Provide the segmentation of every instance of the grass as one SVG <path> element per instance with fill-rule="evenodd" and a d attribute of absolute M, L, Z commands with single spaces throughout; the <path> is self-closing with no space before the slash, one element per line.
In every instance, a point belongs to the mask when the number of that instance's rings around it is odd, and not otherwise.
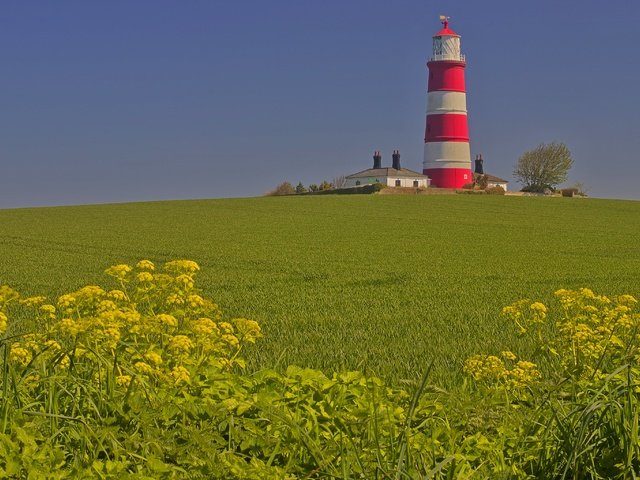
<path fill-rule="evenodd" d="M 98 273 L 111 264 L 147 258 L 159 262 L 177 258 L 192 258 L 204 268 L 197 283 L 231 315 L 259 320 L 266 336 L 248 356 L 252 367 L 295 364 L 329 371 L 342 368 L 365 368 L 393 382 L 419 379 L 433 359 L 432 381 L 449 386 L 460 381 L 462 360 L 475 353 L 527 348 L 499 316 L 500 307 L 527 296 L 549 302 L 555 289 L 587 286 L 604 294 L 639 293 L 640 261 L 636 235 L 640 230 L 640 202 L 553 198 L 462 196 L 372 196 L 267 197 L 263 198 L 167 202 L 9 210 L 0 211 L 0 284 L 7 283 L 25 294 L 47 293 L 53 295 L 93 282 L 105 283 Z"/>

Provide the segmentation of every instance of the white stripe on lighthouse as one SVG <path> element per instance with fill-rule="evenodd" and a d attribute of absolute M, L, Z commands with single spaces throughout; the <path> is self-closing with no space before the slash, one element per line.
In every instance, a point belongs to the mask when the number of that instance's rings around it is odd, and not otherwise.
<path fill-rule="evenodd" d="M 460 113 L 467 114 L 466 101 L 466 92 L 441 91 L 433 91 L 428 92 L 427 105 L 427 114 Z"/>
<path fill-rule="evenodd" d="M 469 168 L 470 164 L 470 147 L 468 142 L 429 142 L 425 144 L 423 168 L 445 168 L 449 167 L 454 168 Z"/>

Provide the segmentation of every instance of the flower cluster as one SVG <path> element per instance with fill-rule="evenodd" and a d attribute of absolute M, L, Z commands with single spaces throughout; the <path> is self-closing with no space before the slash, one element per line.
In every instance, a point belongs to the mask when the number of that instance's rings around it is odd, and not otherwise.
<path fill-rule="evenodd" d="M 518 328 L 520 334 L 524 335 L 526 333 L 532 328 L 536 327 L 545 322 L 547 315 L 547 307 L 540 302 L 535 302 L 531 303 L 529 299 L 523 299 L 503 308 L 502 311 L 502 315 L 514 322 Z"/>
<path fill-rule="evenodd" d="M 625 363 L 635 365 L 640 359 L 640 315 L 635 309 L 639 301 L 629 294 L 611 297 L 596 294 L 590 289 L 582 288 L 577 290 L 561 289 L 555 292 L 560 308 L 553 322 L 548 322 L 549 309 L 542 302 L 532 302 L 526 299 L 515 302 L 502 310 L 503 315 L 514 323 L 520 334 L 534 334 L 537 341 L 537 352 L 549 354 L 549 361 L 559 366 L 553 370 L 563 376 L 586 380 L 603 378 Z M 467 359 L 464 371 L 476 381 L 496 384 L 501 383 L 519 387 L 530 384 L 541 376 L 535 364 L 524 361 L 516 361 L 516 357 L 510 352 L 503 352 L 502 357 L 477 355 Z"/>
<path fill-rule="evenodd" d="M 558 335 L 556 341 L 556 351 L 561 352 L 563 365 L 568 372 L 583 377 L 602 376 L 615 366 L 628 362 L 636 363 L 639 357 L 638 346 L 638 327 L 640 327 L 640 314 L 633 311 L 637 301 L 632 295 L 624 295 L 610 298 L 606 296 L 597 295 L 589 289 L 583 288 L 578 290 L 568 290 L 562 289 L 555 292 L 562 308 L 562 315 L 557 324 Z"/>
<path fill-rule="evenodd" d="M 216 304 L 202 295 L 195 287 L 195 277 L 200 267 L 190 259 L 167 262 L 159 273 L 151 260 L 141 260 L 133 267 L 124 263 L 107 268 L 104 272 L 118 281 L 119 288 L 111 290 L 92 285 L 60 296 L 55 305 L 46 303 L 46 297 L 30 297 L 19 300 L 19 294 L 8 287 L 0 287 L 0 335 L 11 326 L 4 305 L 17 300 L 25 308 L 31 310 L 43 328 L 36 333 L 14 337 L 10 342 L 9 358 L 12 365 L 26 376 L 29 368 L 41 374 L 45 372 L 55 375 L 57 370 L 72 367 L 77 375 L 83 372 L 94 382 L 106 384 L 111 377 L 115 386 L 125 391 L 138 381 L 157 388 L 188 386 L 199 373 L 245 365 L 239 354 L 244 344 L 253 343 L 261 336 L 260 326 L 254 321 L 245 319 L 222 321 L 222 313 Z"/>
<path fill-rule="evenodd" d="M 540 373 L 537 368 L 537 365 L 531 362 L 523 360 L 518 360 L 516 355 L 510 351 L 503 351 L 500 357 L 491 355 L 476 355 L 471 357 L 466 360 L 464 368 L 464 372 L 478 382 L 490 385 L 503 385 L 509 389 L 522 389 L 535 383 L 540 377 Z"/>

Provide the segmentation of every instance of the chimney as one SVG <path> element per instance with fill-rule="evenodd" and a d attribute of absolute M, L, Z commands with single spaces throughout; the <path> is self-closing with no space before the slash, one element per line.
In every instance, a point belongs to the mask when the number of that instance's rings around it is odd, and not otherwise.
<path fill-rule="evenodd" d="M 374 153 L 373 160 L 374 160 L 373 167 L 375 169 L 379 169 L 383 167 L 381 167 L 382 157 L 379 151 L 375 151 Z"/>
<path fill-rule="evenodd" d="M 400 162 L 400 155 L 399 150 L 394 150 L 392 157 L 392 168 L 399 170 L 401 169 Z"/>
<path fill-rule="evenodd" d="M 480 155 L 476 155 L 475 164 L 475 173 L 480 175 L 484 175 L 483 166 L 483 161 L 481 153 Z"/>

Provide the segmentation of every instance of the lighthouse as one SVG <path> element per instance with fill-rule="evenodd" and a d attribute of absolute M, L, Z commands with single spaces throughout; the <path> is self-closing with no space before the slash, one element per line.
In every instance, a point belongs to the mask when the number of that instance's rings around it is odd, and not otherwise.
<path fill-rule="evenodd" d="M 433 36 L 433 54 L 428 64 L 428 83 L 427 108 L 423 173 L 430 177 L 432 186 L 444 188 L 459 188 L 473 181 L 471 165 L 467 117 L 464 72 L 466 62 L 460 48 L 460 36 L 449 28 L 449 17 L 440 16 L 443 28 Z"/>

